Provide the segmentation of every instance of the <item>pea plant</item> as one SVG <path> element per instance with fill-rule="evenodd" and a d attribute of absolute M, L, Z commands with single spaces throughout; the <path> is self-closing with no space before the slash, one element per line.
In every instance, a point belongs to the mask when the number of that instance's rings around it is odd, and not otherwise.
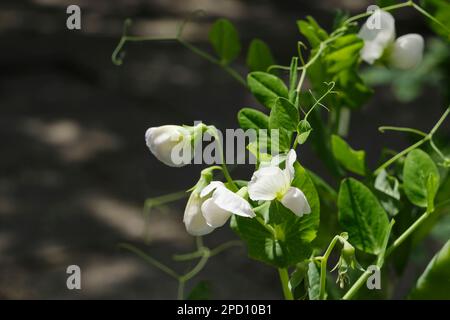
<path fill-rule="evenodd" d="M 412 1 L 397 3 L 353 16 L 338 14 L 331 32 L 326 30 L 311 16 L 297 21 L 299 32 L 307 41 L 297 41 L 297 54 L 285 65 L 276 64 L 269 46 L 260 39 L 254 39 L 247 50 L 246 61 L 249 72 L 245 78 L 232 67 L 242 48 L 237 30 L 229 20 L 221 19 L 214 22 L 208 35 L 214 53 L 210 53 L 183 39 L 182 33 L 187 21 L 181 23 L 176 36 L 164 39 L 128 35 L 131 19 L 125 22 L 123 35 L 111 59 L 119 66 L 123 61 L 123 47 L 128 42 L 155 40 L 173 40 L 221 68 L 254 96 L 261 108 L 243 108 L 236 114 L 240 129 L 256 131 L 256 139 L 247 143 L 247 149 L 256 159 L 254 172 L 249 181 L 236 178 L 228 167 L 217 127 L 203 123 L 192 126 L 165 125 L 148 129 L 144 137 L 148 148 L 164 164 L 178 168 L 191 162 L 201 135 L 208 134 L 215 139 L 219 157 L 215 164 L 202 170 L 197 182 L 189 191 L 183 221 L 188 233 L 196 237 L 197 250 L 191 253 L 174 255 L 176 261 L 199 260 L 188 273 L 180 274 L 136 247 L 126 244 L 122 245 L 176 280 L 179 284 L 178 299 L 202 297 L 202 283 L 187 296 L 184 292 L 184 284 L 200 272 L 210 258 L 235 245 L 244 244 L 250 258 L 277 268 L 285 299 L 347 299 L 377 297 L 389 298 L 392 268 L 400 275 L 411 251 L 450 210 L 449 142 L 438 138 L 450 112 L 450 106 L 443 106 L 441 117 L 435 120 L 435 125 L 424 132 L 415 128 L 387 125 L 379 128 L 381 133 L 394 131 L 407 135 L 413 143 L 400 151 L 387 150 L 380 155 L 378 167 L 368 168 L 365 150 L 354 150 L 346 140 L 352 111 L 359 110 L 375 93 L 361 78 L 361 65 L 374 64 L 402 72 L 410 72 L 423 64 L 424 40 L 420 34 L 396 35 L 394 16 L 397 10 L 409 8 L 416 11 L 429 21 L 435 32 L 448 42 L 450 31 L 441 10 L 448 10 L 448 3 L 436 0 L 430 12 Z M 430 262 L 407 297 L 412 298 L 450 299 L 450 241 L 448 241 Z M 228 223 L 241 240 L 228 242 L 211 249 L 204 245 L 201 238 Z M 327 181 L 301 164 L 302 147 L 308 143 L 329 172 Z M 149 199 L 145 205 L 146 210 L 185 197 L 186 191 Z"/>

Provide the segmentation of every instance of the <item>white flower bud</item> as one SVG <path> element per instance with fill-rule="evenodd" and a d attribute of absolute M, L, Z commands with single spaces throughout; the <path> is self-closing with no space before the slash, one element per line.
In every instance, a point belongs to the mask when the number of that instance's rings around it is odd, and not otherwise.
<path fill-rule="evenodd" d="M 422 60 L 424 47 L 424 40 L 422 36 L 418 34 L 408 34 L 400 37 L 396 40 L 389 58 L 390 65 L 396 68 L 404 70 L 413 68 L 420 64 Z"/>
<path fill-rule="evenodd" d="M 145 138 L 147 146 L 157 159 L 165 164 L 172 167 L 180 167 L 189 163 L 193 156 L 191 144 L 192 136 L 189 130 L 183 127 L 174 125 L 165 125 L 158 127 L 153 127 L 148 129 L 145 134 Z"/>

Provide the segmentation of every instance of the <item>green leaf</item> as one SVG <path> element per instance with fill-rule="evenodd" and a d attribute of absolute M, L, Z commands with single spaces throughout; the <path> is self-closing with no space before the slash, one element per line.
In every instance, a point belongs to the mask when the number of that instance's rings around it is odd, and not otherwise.
<path fill-rule="evenodd" d="M 256 140 L 249 143 L 247 148 L 256 158 L 258 162 L 263 161 L 270 160 L 270 155 L 266 153 L 269 152 L 271 148 L 270 133 L 268 129 L 269 127 L 269 117 L 265 114 L 255 109 L 251 108 L 244 108 L 239 111 L 238 116 L 238 121 L 241 128 L 245 130 L 256 130 Z M 266 130 L 266 132 L 261 131 L 259 130 Z"/>
<path fill-rule="evenodd" d="M 288 90 L 286 86 L 282 80 L 274 75 L 268 73 L 256 71 L 249 74 L 247 78 L 247 82 L 250 90 L 257 100 L 265 106 L 270 109 L 276 101 L 280 97 L 288 99 Z"/>
<path fill-rule="evenodd" d="M 397 178 L 388 174 L 386 170 L 382 170 L 377 176 L 375 180 L 374 186 L 377 191 L 380 191 L 377 195 L 380 202 L 384 209 L 388 212 L 390 216 L 396 216 L 400 211 L 401 204 L 400 201 L 399 182 Z"/>
<path fill-rule="evenodd" d="M 269 66 L 276 64 L 275 62 L 270 49 L 267 44 L 263 41 L 259 39 L 253 39 L 251 43 L 247 54 L 246 63 L 250 70 L 251 71 L 262 71 L 266 72 Z"/>
<path fill-rule="evenodd" d="M 394 177 L 387 174 L 386 170 L 382 170 L 376 177 L 374 187 L 381 192 L 397 200 L 400 200 L 399 184 L 398 180 Z"/>
<path fill-rule="evenodd" d="M 293 132 L 297 130 L 297 125 L 299 121 L 299 113 L 297 108 L 285 98 L 279 98 L 273 106 L 269 118 L 269 128 L 278 130 L 278 140 L 279 146 L 274 145 L 270 146 L 274 149 L 278 147 L 278 150 L 282 152 L 289 150 L 291 148 L 291 144 L 292 136 Z M 272 142 L 277 142 L 273 134 L 272 135 Z"/>
<path fill-rule="evenodd" d="M 340 224 L 349 235 L 349 241 L 358 249 L 371 254 L 377 254 L 382 250 L 384 237 L 389 224 L 386 213 L 373 193 L 362 183 L 352 178 L 349 178 L 342 181 L 339 192 L 338 199 L 338 218 Z"/>
<path fill-rule="evenodd" d="M 450 300 L 450 294 L 450 239 L 437 254 L 433 258 L 428 265 L 423 273 L 418 280 L 410 296 L 411 299 L 436 300 Z"/>
<path fill-rule="evenodd" d="M 187 300 L 206 300 L 210 299 L 211 295 L 211 287 L 209 282 L 205 281 L 200 281 L 200 282 L 195 285 L 195 286 L 187 296 Z"/>
<path fill-rule="evenodd" d="M 310 243 L 316 236 L 319 225 L 320 213 L 320 204 L 318 195 L 314 185 L 309 176 L 303 167 L 296 163 L 295 166 L 295 176 L 292 185 L 303 191 L 311 207 L 312 213 L 300 217 L 296 216 L 289 210 L 276 201 L 268 202 L 257 211 L 257 215 L 267 221 L 271 227 L 267 228 L 260 223 L 256 217 L 252 219 L 233 215 L 231 222 L 231 227 L 242 239 L 247 245 L 249 257 L 261 261 L 276 267 L 283 268 L 292 266 L 308 258 L 312 251 Z M 274 230 L 273 232 L 268 229 Z"/>
<path fill-rule="evenodd" d="M 238 56 L 240 52 L 241 48 L 238 33 L 236 29 L 230 21 L 226 19 L 218 19 L 213 25 L 209 33 L 209 40 L 223 64 L 228 64 Z"/>
<path fill-rule="evenodd" d="M 308 292 L 309 300 L 319 300 L 320 290 L 320 275 L 319 270 L 316 265 L 315 262 L 311 261 L 308 265 Z"/>
<path fill-rule="evenodd" d="M 269 121 L 269 125 L 270 129 L 279 129 L 283 128 L 289 131 L 297 131 L 297 126 L 299 122 L 299 112 L 297 108 L 287 99 L 283 98 L 279 98 L 274 105 L 270 113 Z"/>
<path fill-rule="evenodd" d="M 303 34 L 306 38 L 311 46 L 311 47 L 315 48 L 319 45 L 321 41 L 317 34 L 315 32 L 314 28 L 307 22 L 303 20 L 299 20 L 298 22 L 297 20 L 297 25 L 301 34 Z"/>
<path fill-rule="evenodd" d="M 298 78 L 298 69 L 297 71 L 298 65 L 298 57 L 293 57 L 291 61 L 290 67 L 289 80 L 289 100 L 295 105 L 297 94 L 296 89 Z"/>
<path fill-rule="evenodd" d="M 332 135 L 331 139 L 332 147 L 332 151 L 335 157 L 342 165 L 346 169 L 357 174 L 364 176 L 366 172 L 365 161 L 365 152 L 361 150 L 362 151 L 357 151 L 351 148 L 347 143 L 347 142 L 340 137 L 336 135 Z"/>
<path fill-rule="evenodd" d="M 350 34 L 341 37 L 336 40 L 333 44 L 331 48 L 330 53 L 326 55 L 324 59 L 328 64 L 327 69 L 329 73 L 337 73 L 343 70 L 347 69 L 352 68 L 358 64 L 359 58 L 359 52 L 364 45 L 364 41 L 355 34 Z"/>
<path fill-rule="evenodd" d="M 258 130 L 261 129 L 269 129 L 269 117 L 265 114 L 255 109 L 249 108 L 242 108 L 238 113 L 238 121 L 241 128 L 245 130 L 250 129 Z"/>
<path fill-rule="evenodd" d="M 436 175 L 429 175 L 427 181 L 427 186 L 426 184 L 427 190 L 427 207 L 429 212 L 435 211 L 434 210 L 434 202 L 439 186 L 439 181 Z"/>
<path fill-rule="evenodd" d="M 439 186 L 439 179 L 440 179 L 438 170 L 434 162 L 427 153 L 419 149 L 412 150 L 414 151 L 409 152 L 406 158 L 403 170 L 403 184 L 406 196 L 414 205 L 425 208 L 432 202 Z M 430 185 L 428 180 L 430 176 L 434 177 Z"/>
<path fill-rule="evenodd" d="M 325 30 L 321 28 L 315 20 L 310 16 L 308 16 L 307 21 L 305 20 L 301 20 L 297 21 L 297 25 L 301 34 L 303 34 L 307 39 L 312 48 L 316 48 L 322 41 L 328 38 L 328 35 Z"/>
<path fill-rule="evenodd" d="M 309 122 L 308 121 L 303 119 L 299 122 L 297 130 L 298 134 L 297 139 L 299 143 L 300 144 L 304 144 L 308 138 L 312 130 L 312 128 Z"/>

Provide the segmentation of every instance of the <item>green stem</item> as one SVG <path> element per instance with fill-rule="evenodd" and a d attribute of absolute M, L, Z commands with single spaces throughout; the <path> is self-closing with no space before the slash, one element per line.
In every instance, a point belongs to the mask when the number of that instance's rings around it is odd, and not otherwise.
<path fill-rule="evenodd" d="M 426 142 L 432 139 L 434 134 L 439 128 L 445 120 L 450 113 L 450 108 L 449 106 L 428 134 L 420 140 L 414 144 L 405 149 L 384 163 L 374 171 L 374 175 L 378 175 L 381 171 L 389 166 L 408 153 L 413 150 L 417 148 Z M 401 131 L 401 130 L 405 131 L 409 128 L 388 127 L 391 128 L 402 129 L 396 131 Z M 421 132 L 417 130 L 415 133 Z M 413 130 L 415 129 L 410 129 Z"/>
<path fill-rule="evenodd" d="M 210 257 L 212 257 L 219 254 L 228 249 L 233 247 L 242 246 L 242 242 L 239 240 L 233 240 L 224 243 L 211 250 L 210 255 Z"/>
<path fill-rule="evenodd" d="M 208 126 L 208 130 L 214 138 L 218 145 L 219 152 L 220 152 L 222 172 L 223 172 L 225 178 L 229 184 L 230 189 L 234 192 L 237 192 L 239 189 L 232 178 L 230 174 L 226 165 L 225 160 L 223 149 L 222 142 L 218 133 L 217 129 L 213 126 Z"/>
<path fill-rule="evenodd" d="M 338 135 L 344 137 L 348 136 L 351 119 L 351 112 L 349 108 L 345 107 L 342 107 L 338 109 L 338 114 L 337 131 Z"/>
<path fill-rule="evenodd" d="M 288 272 L 286 268 L 278 268 L 278 271 L 282 287 L 285 300 L 293 300 L 293 295 L 290 289 L 289 288 L 289 276 Z"/>
<path fill-rule="evenodd" d="M 395 250 L 422 224 L 428 217 L 433 211 L 428 211 L 428 210 L 423 214 L 406 230 L 398 237 L 386 251 L 386 255 L 385 256 L 387 257 Z"/>
<path fill-rule="evenodd" d="M 187 195 L 186 191 L 182 190 L 184 191 L 180 191 L 163 195 L 161 196 L 150 198 L 146 200 L 145 199 L 144 207 L 147 208 L 165 204 L 178 200 L 179 200 L 186 197 Z"/>
<path fill-rule="evenodd" d="M 179 279 L 185 282 L 191 279 L 195 276 L 203 269 L 207 262 L 210 257 L 210 252 L 208 248 L 204 247 L 202 249 L 202 253 L 203 253 L 201 258 L 195 267 L 187 273 L 181 276 L 180 277 Z"/>
<path fill-rule="evenodd" d="M 323 51 L 327 46 L 330 43 L 334 41 L 342 35 L 343 34 L 338 34 L 321 42 L 317 51 L 314 55 L 306 64 L 301 67 L 302 71 L 302 72 L 298 85 L 296 89 L 297 95 L 300 94 L 301 89 L 305 78 L 307 69 L 317 60 Z"/>
<path fill-rule="evenodd" d="M 172 256 L 173 260 L 178 261 L 185 261 L 192 260 L 198 258 L 200 258 L 203 254 L 203 252 L 201 251 L 196 250 L 196 251 L 190 253 L 182 254 L 176 254 Z"/>
<path fill-rule="evenodd" d="M 438 25 L 445 30 L 446 30 L 446 32 L 450 34 L 450 28 L 448 28 L 445 24 L 438 20 L 423 8 L 416 4 L 411 0 L 399 4 L 393 5 L 392 5 L 380 8 L 380 10 L 386 11 L 390 11 L 405 7 L 411 7 Z M 362 13 L 351 17 L 344 22 L 344 25 L 351 23 L 358 20 L 369 16 L 373 14 L 373 12 L 365 12 L 367 13 Z"/>
<path fill-rule="evenodd" d="M 411 128 L 404 127 L 386 126 L 382 126 L 377 129 L 382 133 L 383 133 L 386 131 L 392 131 L 405 132 L 412 133 L 425 137 L 427 136 L 427 133 L 425 133 L 419 130 Z"/>
<path fill-rule="evenodd" d="M 242 242 L 238 240 L 233 240 L 224 243 L 220 245 L 213 249 L 210 249 L 210 255 L 208 256 L 212 257 L 219 254 L 228 249 L 235 246 L 242 246 Z M 174 255 L 173 258 L 176 261 L 186 261 L 198 258 L 202 256 L 203 252 L 198 250 L 196 251 L 191 253 Z"/>
<path fill-rule="evenodd" d="M 225 178 L 229 184 L 232 191 L 235 192 L 239 191 L 239 190 L 231 176 L 225 163 L 222 164 L 223 172 Z"/>
<path fill-rule="evenodd" d="M 259 223 L 268 231 L 275 237 L 276 237 L 276 233 L 272 226 L 266 224 L 262 218 L 258 216 L 254 217 L 258 223 Z"/>
<path fill-rule="evenodd" d="M 433 128 L 431 129 L 430 134 L 432 137 L 435 133 L 439 128 L 445 120 L 446 118 L 450 113 L 450 106 L 449 106 L 444 113 L 440 118 Z"/>
<path fill-rule="evenodd" d="M 295 137 L 294 143 L 292 149 L 294 149 L 294 151 L 297 147 L 299 142 L 298 141 L 298 132 Z"/>
<path fill-rule="evenodd" d="M 334 37 L 329 38 L 326 40 L 321 42 L 317 51 L 314 55 L 306 64 L 301 67 L 302 71 L 302 72 L 298 85 L 296 89 L 297 94 L 299 94 L 301 90 L 306 74 L 307 69 L 317 60 L 323 51 L 327 46 L 330 43 L 335 40 L 341 35 L 337 35 Z"/>
<path fill-rule="evenodd" d="M 243 77 L 239 75 L 236 71 L 227 65 L 223 64 L 222 62 L 211 55 L 202 50 L 187 42 L 183 40 L 178 38 L 177 41 L 184 46 L 201 57 L 210 62 L 220 67 L 242 85 L 247 88 L 247 84 Z"/>
<path fill-rule="evenodd" d="M 310 93 L 315 101 L 315 102 L 305 115 L 304 120 L 307 120 L 310 113 L 314 110 L 317 105 L 320 105 L 328 110 L 321 102 L 327 95 L 331 93 L 335 93 L 335 91 L 333 91 L 335 84 L 334 82 L 331 82 L 326 84 L 329 86 L 327 90 L 319 99 L 316 99 L 311 91 L 310 92 Z M 299 85 L 296 90 L 298 95 L 299 94 L 301 89 L 301 85 L 303 81 L 303 75 L 306 74 L 306 68 L 302 73 L 301 78 L 299 82 Z M 295 137 L 293 147 L 291 147 L 295 150 L 298 145 L 298 132 L 297 132 Z"/>
<path fill-rule="evenodd" d="M 404 7 L 408 7 L 412 6 L 412 1 L 408 1 L 406 2 L 394 5 L 392 5 L 380 8 L 380 10 L 387 11 L 395 10 Z M 373 14 L 373 12 L 365 12 L 351 17 L 344 22 L 344 24 L 348 24 L 358 20 L 369 16 Z"/>
<path fill-rule="evenodd" d="M 181 280 L 178 281 L 177 299 L 178 300 L 183 300 L 184 298 L 184 293 L 185 281 Z"/>
<path fill-rule="evenodd" d="M 122 243 L 123 244 L 119 244 L 119 248 L 125 249 L 135 254 L 140 257 L 145 261 L 163 272 L 172 277 L 178 280 L 180 277 L 175 271 L 160 262 L 147 254 L 141 250 L 133 246 L 128 244 Z"/>
<path fill-rule="evenodd" d="M 317 105 L 320 105 L 328 110 L 321 102 L 328 94 L 337 92 L 333 91 L 335 84 L 335 82 L 329 82 L 331 83 L 326 83 L 328 86 L 328 88 L 326 92 L 318 99 L 316 99 L 312 93 L 311 91 L 311 94 L 312 96 L 315 101 L 315 102 L 311 108 L 310 108 L 305 116 L 305 120 L 307 120 L 307 119 L 310 114 L 314 109 Z"/>
<path fill-rule="evenodd" d="M 283 70 L 288 71 L 290 71 L 290 67 L 289 66 L 277 65 L 270 65 L 267 69 L 266 71 L 269 72 L 275 69 Z"/>
<path fill-rule="evenodd" d="M 342 298 L 344 300 L 348 300 L 352 299 L 362 286 L 364 285 L 371 274 L 372 273 L 366 270 L 357 280 L 353 285 L 346 293 Z"/>
<path fill-rule="evenodd" d="M 153 208 L 161 206 L 171 202 L 179 200 L 187 197 L 188 193 L 184 191 L 180 191 L 152 198 L 146 199 L 144 203 L 144 208 L 143 210 L 144 218 L 146 221 L 144 235 L 146 243 L 151 240 L 149 229 L 150 231 L 148 220 L 151 212 Z"/>
<path fill-rule="evenodd" d="M 438 155 L 442 160 L 447 161 L 450 159 L 444 155 L 438 147 L 437 147 L 432 139 L 430 139 L 430 144 L 433 149 Z"/>
<path fill-rule="evenodd" d="M 203 244 L 203 240 L 202 236 L 199 236 L 195 237 L 196 246 L 198 251 L 200 251 L 204 248 L 205 248 Z"/>
<path fill-rule="evenodd" d="M 450 34 L 450 29 L 440 21 L 438 20 L 425 10 L 418 5 L 411 1 L 411 6 L 420 13 L 428 18 L 434 22 L 442 28 L 447 31 L 448 34 Z"/>
<path fill-rule="evenodd" d="M 198 263 L 197 263 L 193 269 L 192 269 L 187 273 L 178 277 L 178 292 L 177 296 L 178 300 L 183 300 L 184 298 L 184 291 L 185 283 L 194 277 L 204 268 L 210 257 L 210 252 L 208 248 L 204 247 L 202 247 L 201 252 L 202 252 L 202 256 Z"/>
<path fill-rule="evenodd" d="M 402 151 L 398 153 L 380 166 L 374 171 L 374 175 L 378 175 L 381 171 L 388 167 L 402 157 L 411 151 L 417 148 L 426 142 L 431 138 L 427 134 L 427 136 Z"/>
<path fill-rule="evenodd" d="M 319 300 L 325 300 L 326 290 L 326 283 L 327 267 L 328 259 L 337 242 L 340 238 L 338 235 L 333 238 L 324 254 L 320 259 L 321 263 L 320 264 L 320 285 Z"/>
<path fill-rule="evenodd" d="M 302 71 L 297 88 L 296 89 L 297 95 L 299 95 L 301 91 L 302 86 L 306 75 L 306 68 L 307 70 L 306 64 Z"/>
<path fill-rule="evenodd" d="M 176 37 L 160 37 L 138 36 L 131 36 L 127 35 L 128 29 L 131 25 L 131 19 L 126 19 L 124 24 L 122 36 L 118 44 L 114 50 L 112 54 L 112 60 L 114 64 L 119 66 L 123 64 L 123 57 L 119 57 L 122 49 L 127 42 L 159 41 L 176 41 L 190 50 L 194 53 L 208 61 L 220 67 L 227 73 L 236 80 L 242 85 L 247 88 L 247 84 L 244 78 L 237 72 L 229 66 L 223 63 L 218 59 L 181 38 L 181 33 L 183 28 L 187 21 L 183 21 L 183 22 L 180 26 Z"/>

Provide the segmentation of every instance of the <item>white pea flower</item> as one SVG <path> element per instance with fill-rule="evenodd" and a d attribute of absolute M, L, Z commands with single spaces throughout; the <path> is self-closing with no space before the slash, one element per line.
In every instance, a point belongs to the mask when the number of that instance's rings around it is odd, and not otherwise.
<path fill-rule="evenodd" d="M 371 65 L 377 60 L 382 57 L 383 53 L 388 46 L 394 42 L 395 38 L 395 21 L 393 16 L 388 12 L 380 10 L 376 10 L 374 14 L 370 16 L 362 27 L 358 34 L 359 37 L 364 40 L 364 46 L 360 53 L 362 59 Z"/>
<path fill-rule="evenodd" d="M 275 199 L 279 200 L 285 207 L 289 209 L 295 214 L 300 217 L 304 214 L 309 214 L 311 210 L 310 206 L 303 192 L 298 188 L 291 186 L 295 173 L 293 165 L 296 160 L 296 154 L 294 150 L 290 150 L 286 158 L 285 165 L 285 169 L 280 169 L 278 165 L 281 161 L 281 157 L 275 157 L 269 165 L 264 166 L 255 172 L 254 173 L 251 180 L 248 185 L 248 190 L 250 198 L 255 201 L 271 201 Z"/>
<path fill-rule="evenodd" d="M 166 125 L 158 127 L 152 127 L 147 130 L 145 134 L 145 138 L 147 146 L 156 158 L 165 164 L 172 167 L 180 167 L 190 163 L 193 156 L 192 144 L 193 134 L 197 129 L 201 129 L 198 124 L 196 127 L 190 128 L 174 125 Z"/>
<path fill-rule="evenodd" d="M 208 225 L 216 228 L 224 225 L 233 213 L 240 216 L 251 218 L 255 217 L 255 214 L 250 205 L 244 198 L 239 195 L 241 193 L 246 193 L 246 188 L 241 189 L 238 193 L 235 193 L 226 188 L 226 187 L 221 181 L 213 181 L 203 189 L 200 195 L 202 197 L 207 197 L 201 208 L 203 215 Z M 208 198 L 207 196 L 211 194 Z"/>
<path fill-rule="evenodd" d="M 410 69 L 416 67 L 422 60 L 424 45 L 424 40 L 422 36 L 417 34 L 408 34 L 395 39 L 396 35 L 395 28 L 395 22 L 394 17 L 389 13 L 378 9 L 374 14 L 370 16 L 357 35 L 364 40 L 364 46 L 360 53 L 362 59 L 371 65 L 378 60 L 386 58 L 386 60 L 390 66 L 400 69 Z"/>
<path fill-rule="evenodd" d="M 254 218 L 255 214 L 248 202 L 238 194 L 231 191 L 220 181 L 213 181 L 201 190 L 194 190 L 190 197 L 184 213 L 184 222 L 188 233 L 198 236 L 207 234 L 211 232 L 216 228 L 223 226 L 231 216 L 233 214 L 245 217 Z M 238 193 L 246 192 L 246 188 L 242 188 Z"/>
<path fill-rule="evenodd" d="M 202 213 L 201 208 L 204 201 L 200 196 L 199 192 L 194 190 L 191 194 L 185 209 L 183 221 L 185 225 L 187 232 L 192 235 L 196 236 L 200 236 L 205 235 L 212 232 L 215 228 L 208 225 Z"/>

